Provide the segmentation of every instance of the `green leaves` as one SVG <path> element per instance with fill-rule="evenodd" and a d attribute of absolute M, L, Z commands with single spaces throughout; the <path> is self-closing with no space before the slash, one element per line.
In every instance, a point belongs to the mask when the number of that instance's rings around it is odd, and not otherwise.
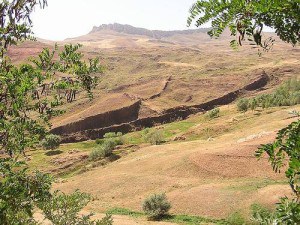
<path fill-rule="evenodd" d="M 70 224 L 81 225 L 111 225 L 112 221 L 111 216 L 108 215 L 100 221 L 92 221 L 90 217 L 94 214 L 83 215 L 79 215 L 80 211 L 89 203 L 91 199 L 88 194 L 82 193 L 77 190 L 73 194 L 67 195 L 58 191 L 54 192 L 52 196 L 46 201 L 42 201 L 38 203 L 38 207 L 44 212 L 45 218 L 52 222 L 53 224 L 58 225 L 66 225 Z"/>
<path fill-rule="evenodd" d="M 298 200 L 299 200 L 300 196 L 300 120 L 297 121 L 292 123 L 287 127 L 279 131 L 275 142 L 270 144 L 262 145 L 256 152 L 256 157 L 261 157 L 265 152 L 268 156 L 274 171 L 278 173 L 285 164 L 288 159 L 288 168 L 285 173 L 290 185 Z"/>
<path fill-rule="evenodd" d="M 209 1 L 199 0 L 190 8 L 190 15 L 187 21 L 188 26 L 190 26 L 194 20 L 197 27 L 198 27 L 210 21 L 213 28 L 207 33 L 212 37 L 218 37 L 224 32 L 225 28 L 229 27 L 232 36 L 236 36 L 238 34 L 236 42 L 231 42 L 232 47 L 236 48 L 236 43 L 237 41 L 241 47 L 247 36 L 249 41 L 258 46 L 264 51 L 268 51 L 273 45 L 274 39 L 269 39 L 263 40 L 262 31 L 263 27 L 267 26 L 275 29 L 276 34 L 284 41 L 295 45 L 300 42 L 300 1 L 282 0 L 263 0 L 259 1 L 251 0 L 207 0 Z"/>
<path fill-rule="evenodd" d="M 21 162 L 15 160 L 9 159 L 1 159 L 0 162 L 0 208 L 0 220 L 2 225 L 19 224 L 21 225 L 26 224 L 36 224 L 33 218 L 33 208 L 35 203 L 40 201 L 44 201 L 50 197 L 51 179 L 48 175 L 42 174 L 38 172 L 31 175 L 27 175 L 27 168 L 25 164 Z"/>

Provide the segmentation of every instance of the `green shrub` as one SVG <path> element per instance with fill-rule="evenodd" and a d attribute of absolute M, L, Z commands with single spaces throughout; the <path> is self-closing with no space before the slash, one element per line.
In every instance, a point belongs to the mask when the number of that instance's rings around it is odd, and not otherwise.
<path fill-rule="evenodd" d="M 98 149 L 100 148 L 96 148 L 92 150 L 89 155 L 89 160 L 94 161 L 98 160 L 99 159 L 103 158 L 103 153 L 102 148 Z"/>
<path fill-rule="evenodd" d="M 250 107 L 252 109 L 250 110 L 255 110 L 258 106 L 264 109 L 266 108 L 280 106 L 290 106 L 298 104 L 300 104 L 300 80 L 294 79 L 290 79 L 277 88 L 273 93 L 260 95 L 253 98 L 247 99 L 243 99 L 239 100 L 237 104 L 238 110 L 242 112 L 246 112 Z"/>
<path fill-rule="evenodd" d="M 149 219 L 158 220 L 167 215 L 171 207 L 171 205 L 167 199 L 167 198 L 164 192 L 160 194 L 154 194 L 144 200 L 142 207 L 144 212 L 147 214 Z"/>
<path fill-rule="evenodd" d="M 228 225 L 243 225 L 247 224 L 244 218 L 239 212 L 236 212 L 232 214 L 225 220 L 225 224 Z"/>
<path fill-rule="evenodd" d="M 220 109 L 219 108 L 215 108 L 215 109 L 210 110 L 207 115 L 209 117 L 207 118 L 213 119 L 214 118 L 218 118 L 220 115 Z"/>
<path fill-rule="evenodd" d="M 104 139 L 96 139 L 95 142 L 96 144 L 100 145 L 104 143 Z"/>
<path fill-rule="evenodd" d="M 61 140 L 60 136 L 52 134 L 48 135 L 41 141 L 41 143 L 42 147 L 46 150 L 53 150 L 58 148 L 60 144 Z"/>
<path fill-rule="evenodd" d="M 154 129 L 152 130 L 148 128 L 143 131 L 143 135 L 145 142 L 147 142 L 153 145 L 158 145 L 164 142 L 163 132 L 160 130 Z"/>
<path fill-rule="evenodd" d="M 113 132 L 108 132 L 110 133 L 106 133 L 104 136 L 104 138 L 112 138 L 121 137 L 123 134 L 120 132 L 115 133 Z"/>
<path fill-rule="evenodd" d="M 102 144 L 98 146 L 96 146 L 94 150 L 90 153 L 89 158 L 90 160 L 95 161 L 102 158 L 109 157 L 111 154 L 112 156 L 113 149 L 118 145 L 119 141 L 113 138 L 109 138 L 109 139 L 104 140 Z"/>
<path fill-rule="evenodd" d="M 108 141 L 108 140 L 112 142 L 114 142 L 115 146 L 119 145 L 123 145 L 124 144 L 124 140 L 123 135 L 121 132 L 113 133 L 115 132 L 109 132 L 111 133 L 106 133 L 104 136 L 104 142 Z"/>
<path fill-rule="evenodd" d="M 249 106 L 249 100 L 244 98 L 242 99 L 240 99 L 237 104 L 238 111 L 245 112 L 248 110 Z"/>
<path fill-rule="evenodd" d="M 274 218 L 274 216 L 272 212 L 268 209 L 260 205 L 256 204 L 255 204 L 251 206 L 252 216 L 251 220 L 257 223 L 258 224 L 273 224 Z"/>

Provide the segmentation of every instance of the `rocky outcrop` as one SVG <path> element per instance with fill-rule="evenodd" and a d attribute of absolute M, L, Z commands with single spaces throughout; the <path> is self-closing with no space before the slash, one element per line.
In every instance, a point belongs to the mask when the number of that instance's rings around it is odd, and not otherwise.
<path fill-rule="evenodd" d="M 150 127 L 161 124 L 172 122 L 177 120 L 186 119 L 189 115 L 210 110 L 221 105 L 226 105 L 234 101 L 244 92 L 258 89 L 264 87 L 268 82 L 269 78 L 267 74 L 264 73 L 249 84 L 240 89 L 228 93 L 220 97 L 201 104 L 190 106 L 182 106 L 173 108 L 163 111 L 160 115 L 152 116 L 145 118 L 138 118 L 139 111 L 141 102 L 139 101 L 128 107 L 127 107 L 88 118 L 68 125 L 57 128 L 52 130 L 52 133 L 58 134 L 62 136 L 63 142 L 73 142 L 99 138 L 103 137 L 104 134 L 110 132 L 119 132 L 126 133 L 137 130 L 140 130 L 146 127 Z"/>
<path fill-rule="evenodd" d="M 86 130 L 97 129 L 104 127 L 107 127 L 112 126 L 118 124 L 126 123 L 137 119 L 138 117 L 141 101 L 137 101 L 134 103 L 126 107 L 103 113 L 93 116 L 65 125 L 54 128 L 51 132 L 58 135 L 62 135 L 74 133 Z"/>
<path fill-rule="evenodd" d="M 168 31 L 154 30 L 150 30 L 143 28 L 138 28 L 130 25 L 126 25 L 115 23 L 113 24 L 105 24 L 101 25 L 98 27 L 95 26 L 90 33 L 94 33 L 97 32 L 104 30 L 109 30 L 121 33 L 133 35 L 140 35 L 147 36 L 151 38 L 159 39 L 176 35 L 181 34 L 187 34 L 202 33 L 206 33 L 210 29 L 204 28 L 189 30 L 182 30 Z"/>

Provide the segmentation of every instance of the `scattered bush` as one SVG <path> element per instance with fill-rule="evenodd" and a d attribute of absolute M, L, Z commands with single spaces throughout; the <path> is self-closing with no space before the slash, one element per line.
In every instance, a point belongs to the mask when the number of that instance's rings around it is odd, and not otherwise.
<path fill-rule="evenodd" d="M 104 143 L 104 139 L 96 139 L 95 142 L 96 144 L 100 145 Z"/>
<path fill-rule="evenodd" d="M 271 94 L 263 94 L 253 98 L 249 99 L 242 99 L 238 101 L 237 106 L 239 111 L 245 112 L 249 109 L 254 110 L 258 107 L 260 107 L 264 109 L 266 108 L 280 106 L 290 106 L 298 104 L 300 104 L 300 80 L 295 79 L 291 79 L 285 82 Z"/>
<path fill-rule="evenodd" d="M 106 139 L 96 139 L 96 143 L 100 146 L 96 146 L 96 148 L 90 153 L 89 158 L 90 160 L 95 161 L 102 158 L 108 157 L 111 155 L 112 155 L 113 150 L 116 146 L 121 145 L 123 144 L 122 133 L 118 132 L 119 133 L 108 133 L 104 135 L 104 138 Z"/>
<path fill-rule="evenodd" d="M 244 218 L 239 212 L 236 212 L 232 214 L 225 220 L 225 224 L 228 225 L 243 225 L 247 224 Z"/>
<path fill-rule="evenodd" d="M 244 98 L 242 99 L 240 99 L 237 104 L 238 111 L 245 112 L 248 110 L 249 106 L 249 100 Z"/>
<path fill-rule="evenodd" d="M 104 138 L 104 142 L 106 142 L 108 140 L 114 143 L 116 147 L 118 145 L 123 145 L 124 143 L 123 134 L 120 132 L 115 133 L 113 132 L 109 132 L 111 133 L 106 133 L 104 136 L 105 140 Z"/>
<path fill-rule="evenodd" d="M 104 138 L 112 138 L 121 137 L 123 134 L 120 132 L 115 133 L 113 132 L 108 132 L 110 133 L 106 133 L 104 136 Z"/>
<path fill-rule="evenodd" d="M 153 145 L 158 145 L 164 142 L 164 139 L 163 134 L 161 130 L 154 129 L 152 130 L 148 128 L 144 130 L 143 133 L 144 138 L 145 142 L 147 142 Z"/>
<path fill-rule="evenodd" d="M 208 118 L 213 119 L 214 118 L 218 118 L 220 115 L 220 109 L 219 108 L 215 108 L 215 109 L 210 110 L 207 115 L 208 115 Z"/>
<path fill-rule="evenodd" d="M 148 216 L 149 219 L 158 220 L 167 215 L 168 215 L 168 211 L 170 210 L 171 206 L 171 205 L 167 199 L 165 193 L 161 193 L 163 194 L 154 194 L 149 197 L 144 201 L 142 206 L 143 210 Z"/>
<path fill-rule="evenodd" d="M 93 150 L 92 151 L 89 156 L 89 159 L 93 161 L 97 160 L 101 158 L 110 157 L 108 156 L 112 155 L 113 150 L 116 146 L 113 141 L 107 140 L 102 145 L 98 146 Z"/>
<path fill-rule="evenodd" d="M 52 134 L 48 135 L 41 141 L 41 143 L 42 147 L 46 150 L 54 150 L 58 148 L 60 144 L 61 140 L 60 136 Z"/>

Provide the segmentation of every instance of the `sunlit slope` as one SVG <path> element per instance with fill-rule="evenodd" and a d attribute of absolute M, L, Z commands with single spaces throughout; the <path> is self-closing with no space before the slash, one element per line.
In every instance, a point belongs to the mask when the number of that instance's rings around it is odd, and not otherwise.
<path fill-rule="evenodd" d="M 277 130 L 297 119 L 292 117 L 288 112 L 294 109 L 300 110 L 299 106 L 284 108 L 269 109 L 260 113 L 248 112 L 244 114 L 238 113 L 234 107 L 230 106 L 221 107 L 221 115 L 218 119 L 208 120 L 202 115 L 196 115 L 185 121 L 189 126 L 180 131 L 176 123 L 165 125 L 160 128 L 179 136 L 184 136 L 186 141 L 173 142 L 157 146 L 146 146 L 134 151 L 103 167 L 97 167 L 88 172 L 68 178 L 65 182 L 57 184 L 56 188 L 66 191 L 71 191 L 77 189 L 90 193 L 97 199 L 89 206 L 94 210 L 102 212 L 112 207 L 123 207 L 135 210 L 141 210 L 141 202 L 148 195 L 155 192 L 166 192 L 173 205 L 172 212 L 178 214 L 192 214 L 218 218 L 222 218 L 236 211 L 247 212 L 253 203 L 259 203 L 271 206 L 282 196 L 289 193 L 289 187 L 285 181 L 284 174 L 274 174 L 266 158 L 259 161 L 254 157 L 254 153 L 259 145 L 273 141 Z"/>

